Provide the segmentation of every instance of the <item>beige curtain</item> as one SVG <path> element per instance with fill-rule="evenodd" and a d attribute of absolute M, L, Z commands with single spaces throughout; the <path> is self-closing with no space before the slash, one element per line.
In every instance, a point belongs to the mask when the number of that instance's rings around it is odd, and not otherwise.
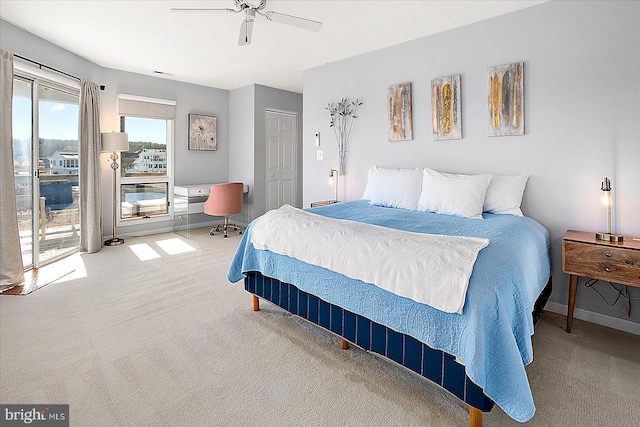
<path fill-rule="evenodd" d="M 102 200 L 100 168 L 101 141 L 100 136 L 99 113 L 99 87 L 94 83 L 82 80 L 80 93 L 79 146 L 80 215 L 80 249 L 89 253 L 94 253 L 102 250 Z"/>
<path fill-rule="evenodd" d="M 1 207 L 0 212 L 0 290 L 22 284 L 24 280 L 24 268 L 22 258 L 18 226 L 15 190 L 12 135 L 12 110 L 13 88 L 13 54 L 0 49 L 0 203 Z"/>

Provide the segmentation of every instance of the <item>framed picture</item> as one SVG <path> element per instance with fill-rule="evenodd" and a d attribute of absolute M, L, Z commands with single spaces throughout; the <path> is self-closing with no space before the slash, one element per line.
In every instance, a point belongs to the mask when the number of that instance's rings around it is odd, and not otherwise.
<path fill-rule="evenodd" d="M 389 142 L 412 140 L 412 110 L 411 87 L 411 82 L 391 86 L 388 91 L 388 103 L 389 113 L 388 117 L 389 123 Z"/>
<path fill-rule="evenodd" d="M 431 81 L 431 93 L 433 134 L 433 140 L 447 140 L 462 139 L 462 134 L 461 119 L 460 74 L 438 78 Z"/>
<path fill-rule="evenodd" d="M 492 67 L 488 69 L 488 136 L 524 135 L 524 103 L 523 80 L 523 62 L 520 62 Z"/>
<path fill-rule="evenodd" d="M 196 114 L 189 114 L 189 128 L 188 149 L 192 150 L 217 151 L 217 118 L 213 116 L 200 115 Z"/>

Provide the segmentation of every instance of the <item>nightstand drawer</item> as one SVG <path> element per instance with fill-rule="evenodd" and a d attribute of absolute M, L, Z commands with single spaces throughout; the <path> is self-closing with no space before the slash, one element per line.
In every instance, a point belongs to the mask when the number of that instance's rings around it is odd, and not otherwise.
<path fill-rule="evenodd" d="M 623 284 L 640 286 L 640 251 L 609 246 L 605 246 L 565 240 L 563 244 L 563 270 L 568 273 Z"/>
<path fill-rule="evenodd" d="M 332 204 L 339 203 L 339 201 L 335 200 L 325 200 L 327 201 L 322 201 L 312 202 L 310 206 L 313 208 L 316 207 L 324 206 Z"/>

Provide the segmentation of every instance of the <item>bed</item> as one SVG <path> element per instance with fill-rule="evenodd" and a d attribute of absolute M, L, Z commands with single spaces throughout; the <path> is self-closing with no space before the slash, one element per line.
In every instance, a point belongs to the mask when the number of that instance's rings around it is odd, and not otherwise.
<path fill-rule="evenodd" d="M 398 295 L 366 282 L 268 250 L 256 249 L 252 243 L 252 232 L 258 219 L 248 227 L 230 267 L 228 277 L 231 282 L 244 281 L 245 288 L 253 297 L 255 310 L 259 310 L 258 298 L 265 299 L 338 335 L 344 349 L 351 343 L 386 357 L 437 383 L 470 405 L 470 425 L 482 425 L 482 412 L 489 412 L 495 403 L 516 421 L 525 422 L 534 415 L 535 408 L 525 369 L 534 358 L 531 340 L 535 323 L 551 291 L 551 273 L 548 230 L 529 217 L 483 213 L 481 220 L 414 210 L 376 206 L 363 199 L 304 210 L 313 214 L 349 222 L 358 222 L 410 232 L 452 236 L 471 236 L 488 239 L 488 245 L 479 251 L 469 280 L 462 313 L 449 313 Z"/>

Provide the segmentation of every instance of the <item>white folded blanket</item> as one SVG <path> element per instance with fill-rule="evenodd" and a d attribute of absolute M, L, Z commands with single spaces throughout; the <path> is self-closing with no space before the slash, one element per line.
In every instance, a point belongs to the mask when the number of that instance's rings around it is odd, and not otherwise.
<path fill-rule="evenodd" d="M 405 231 L 353 221 L 329 218 L 286 205 L 266 213 L 255 222 L 252 229 L 251 242 L 256 249 L 265 250 L 295 258 L 306 263 L 319 266 L 358 280 L 375 285 L 390 292 L 449 313 L 462 313 L 470 276 L 479 251 L 489 244 L 489 239 L 461 236 L 435 235 Z"/>

